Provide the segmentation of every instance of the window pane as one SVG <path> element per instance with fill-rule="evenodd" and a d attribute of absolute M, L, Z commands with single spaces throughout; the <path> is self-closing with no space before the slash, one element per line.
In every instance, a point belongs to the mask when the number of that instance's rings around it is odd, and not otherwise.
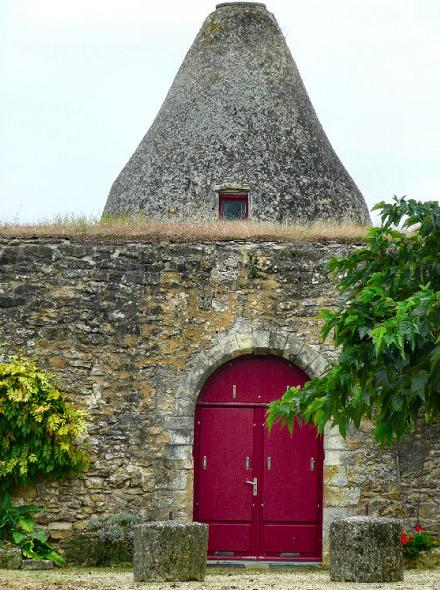
<path fill-rule="evenodd" d="M 224 200 L 222 203 L 222 215 L 223 219 L 230 220 L 245 219 L 246 215 L 246 204 L 244 200 Z"/>

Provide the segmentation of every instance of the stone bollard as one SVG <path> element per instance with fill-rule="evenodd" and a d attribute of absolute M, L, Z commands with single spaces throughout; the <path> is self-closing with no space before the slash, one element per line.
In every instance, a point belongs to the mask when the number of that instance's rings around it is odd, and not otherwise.
<path fill-rule="evenodd" d="M 22 570 L 29 570 L 33 571 L 44 570 L 54 569 L 54 562 L 50 560 L 44 559 L 40 560 L 28 559 L 23 559 L 22 564 Z"/>
<path fill-rule="evenodd" d="M 208 525 L 200 523 L 177 521 L 163 521 L 141 524 L 134 527 L 134 545 L 133 566 L 135 582 L 166 581 L 204 581 L 206 570 L 208 535 Z"/>
<path fill-rule="evenodd" d="M 401 526 L 397 519 L 379 518 L 364 516 L 354 516 L 333 521 L 330 527 L 330 577 L 331 581 L 354 582 L 371 582 L 375 583 L 388 582 L 395 582 L 403 580 L 403 561 L 400 536 Z"/>
<path fill-rule="evenodd" d="M 0 545 L 0 569 L 20 569 L 22 565 L 22 558 L 21 549 L 14 547 L 5 546 Z"/>

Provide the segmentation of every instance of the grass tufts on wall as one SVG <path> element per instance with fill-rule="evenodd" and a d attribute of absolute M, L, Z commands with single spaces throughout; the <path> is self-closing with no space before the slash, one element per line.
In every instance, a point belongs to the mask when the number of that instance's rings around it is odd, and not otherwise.
<path fill-rule="evenodd" d="M 104 240 L 119 239 L 150 241 L 191 242 L 196 241 L 232 241 L 241 240 L 274 241 L 337 241 L 350 243 L 364 241 L 368 227 L 359 225 L 321 221 L 306 225 L 291 225 L 266 222 L 238 221 L 218 221 L 199 223 L 168 221 L 147 221 L 128 218 L 120 218 L 102 221 L 80 217 L 65 217 L 46 222 L 26 224 L 16 223 L 0 223 L 0 238 L 78 238 Z"/>

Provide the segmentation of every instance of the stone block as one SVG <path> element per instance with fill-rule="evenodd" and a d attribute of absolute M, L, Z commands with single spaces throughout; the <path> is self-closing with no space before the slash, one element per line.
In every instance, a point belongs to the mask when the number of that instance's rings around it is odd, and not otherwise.
<path fill-rule="evenodd" d="M 297 357 L 304 347 L 304 343 L 302 339 L 295 336 L 288 336 L 286 343 L 283 353 L 283 357 L 292 362 L 296 362 L 295 361 Z"/>
<path fill-rule="evenodd" d="M 311 378 L 320 377 L 324 375 L 329 369 L 329 365 L 323 357 L 319 355 L 312 361 L 308 367 L 307 373 L 309 374 Z"/>
<path fill-rule="evenodd" d="M 20 549 L 15 547 L 0 546 L 0 569 L 20 569 L 22 564 L 22 557 Z"/>
<path fill-rule="evenodd" d="M 261 354 L 267 354 L 269 350 L 270 333 L 268 330 L 258 329 L 253 329 L 253 342 L 254 350 Z"/>
<path fill-rule="evenodd" d="M 324 436 L 324 445 L 327 457 L 327 451 L 331 451 L 333 450 L 340 451 L 346 450 L 347 446 L 346 442 L 339 433 L 334 433 Z"/>
<path fill-rule="evenodd" d="M 330 507 L 342 507 L 357 506 L 360 498 L 360 490 L 356 487 L 340 487 L 326 484 L 324 487 L 324 505 Z"/>
<path fill-rule="evenodd" d="M 287 340 L 287 334 L 279 332 L 271 332 L 270 336 L 269 345 L 269 354 L 281 355 L 284 350 Z"/>
<path fill-rule="evenodd" d="M 53 561 L 44 559 L 39 560 L 29 559 L 24 559 L 22 562 L 22 570 L 31 570 L 33 571 L 54 569 L 54 565 Z"/>
<path fill-rule="evenodd" d="M 51 530 L 50 532 L 49 530 L 49 535 L 52 540 L 60 541 L 61 540 L 66 539 L 71 535 L 70 531 L 64 530 Z"/>
<path fill-rule="evenodd" d="M 330 527 L 330 577 L 331 581 L 374 583 L 395 582 L 403 580 L 403 561 L 400 536 L 401 526 L 398 520 L 392 519 L 362 516 L 354 516 L 333 521 Z"/>
<path fill-rule="evenodd" d="M 133 563 L 133 527 L 145 520 L 142 516 L 134 514 L 120 514 L 110 516 L 94 517 L 88 522 L 83 530 L 75 530 L 63 544 L 63 550 L 68 565 L 90 566 L 97 567 Z"/>
<path fill-rule="evenodd" d="M 294 363 L 302 369 L 306 371 L 309 366 L 314 361 L 318 358 L 318 352 L 306 345 L 304 345 L 300 352 L 297 355 Z"/>
<path fill-rule="evenodd" d="M 341 466 L 333 465 L 324 465 L 324 470 L 323 476 L 324 486 L 337 487 L 344 487 L 350 485 L 344 468 L 341 468 Z"/>
<path fill-rule="evenodd" d="M 16 486 L 13 490 L 11 495 L 15 498 L 26 498 L 24 499 L 32 498 L 36 497 L 38 493 L 36 488 L 32 486 L 29 486 L 23 485 L 21 486 Z"/>
<path fill-rule="evenodd" d="M 72 530 L 72 524 L 71 522 L 61 521 L 55 521 L 50 523 L 49 522 L 48 529 L 51 530 L 68 531 Z"/>
<path fill-rule="evenodd" d="M 345 462 L 343 462 L 344 456 L 347 452 L 343 450 L 327 450 L 326 448 L 325 453 L 324 465 L 341 465 Z"/>
<path fill-rule="evenodd" d="M 246 332 L 242 332 L 235 335 L 238 348 L 243 354 L 246 352 L 252 352 L 254 347 L 253 337 L 252 333 Z"/>
<path fill-rule="evenodd" d="M 193 431 L 174 430 L 170 430 L 169 437 L 169 443 L 172 445 L 185 445 L 192 444 L 193 440 Z"/>
<path fill-rule="evenodd" d="M 134 529 L 134 582 L 167 581 L 203 581 L 206 573 L 207 546 L 208 540 L 208 525 L 200 523 L 177 521 L 163 521 L 138 525 Z"/>
<path fill-rule="evenodd" d="M 185 418 L 190 417 L 193 419 L 195 403 L 191 396 L 191 391 L 189 388 L 187 391 L 187 398 L 183 397 L 176 399 L 175 404 L 175 413 L 177 417 Z"/>

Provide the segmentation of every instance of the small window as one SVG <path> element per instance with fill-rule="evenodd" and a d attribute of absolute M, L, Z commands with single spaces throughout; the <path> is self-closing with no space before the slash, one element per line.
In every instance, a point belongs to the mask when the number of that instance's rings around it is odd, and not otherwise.
<path fill-rule="evenodd" d="M 219 218 L 225 220 L 244 220 L 248 218 L 248 195 L 243 193 L 239 194 L 222 193 L 219 197 Z"/>

